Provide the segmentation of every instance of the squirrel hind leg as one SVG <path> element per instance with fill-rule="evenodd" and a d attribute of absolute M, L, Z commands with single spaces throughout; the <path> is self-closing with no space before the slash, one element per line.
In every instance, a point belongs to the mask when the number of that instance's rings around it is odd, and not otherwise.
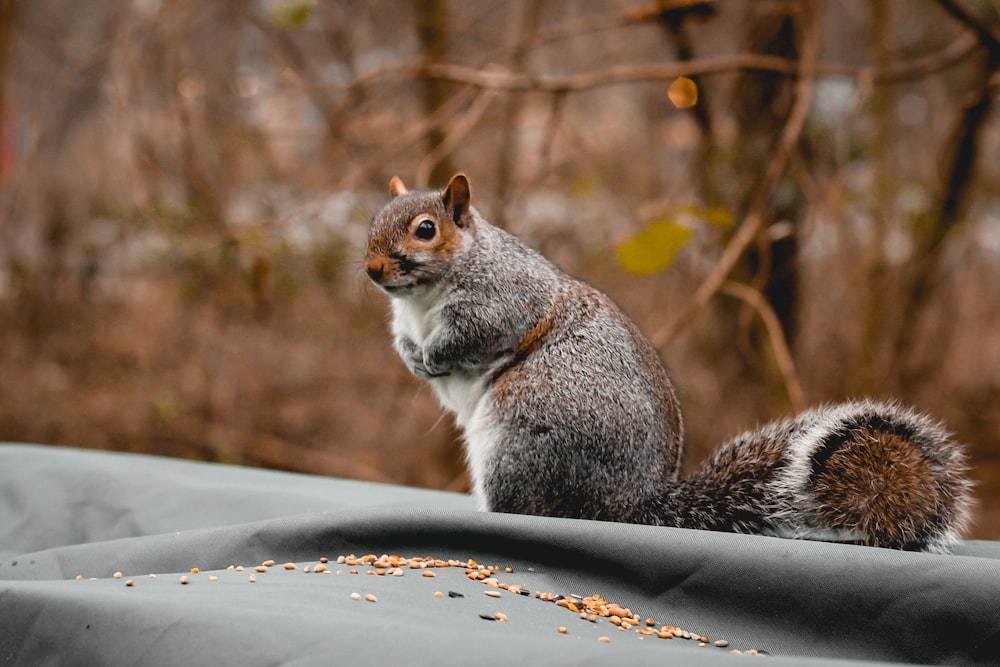
<path fill-rule="evenodd" d="M 936 424 L 893 405 L 876 410 L 869 403 L 853 416 L 846 416 L 838 428 L 828 434 L 812 453 L 809 486 L 815 504 L 815 521 L 821 529 L 840 532 L 859 544 L 907 550 L 945 551 L 957 541 L 968 520 L 971 486 L 965 477 L 964 457 L 959 446 Z"/>

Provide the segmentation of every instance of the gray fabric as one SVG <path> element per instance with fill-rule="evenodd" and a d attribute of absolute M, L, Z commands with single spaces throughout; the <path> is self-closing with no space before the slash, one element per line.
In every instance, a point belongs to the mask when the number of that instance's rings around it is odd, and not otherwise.
<path fill-rule="evenodd" d="M 757 648 L 771 653 L 762 664 L 845 665 L 860 662 L 1000 665 L 1000 543 L 967 542 L 952 556 L 906 553 L 870 548 L 708 532 L 474 512 L 469 497 L 456 494 L 135 455 L 9 444 L 0 446 L 0 661 L 4 664 L 154 664 L 158 665 L 373 664 L 645 664 L 732 665 L 731 649 Z M 401 577 L 367 575 L 368 568 L 329 564 L 338 574 L 305 573 L 303 566 L 350 552 L 467 559 L 514 568 L 499 581 L 557 594 L 602 595 L 664 625 L 675 625 L 731 642 L 725 649 L 619 631 L 604 618 L 593 624 L 552 603 L 505 592 L 495 599 L 457 568 L 437 569 L 433 579 L 407 569 Z M 260 574 L 252 568 L 269 558 L 279 563 Z M 377 603 L 351 599 L 352 593 L 376 595 Z M 483 620 L 497 612 L 507 614 L 507 623 Z M 246 566 L 243 572 L 224 569 L 231 564 Z"/>

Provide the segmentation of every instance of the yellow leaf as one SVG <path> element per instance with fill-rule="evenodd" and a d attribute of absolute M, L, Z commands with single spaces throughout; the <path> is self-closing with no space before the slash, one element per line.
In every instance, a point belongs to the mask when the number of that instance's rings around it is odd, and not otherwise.
<path fill-rule="evenodd" d="M 273 25 L 279 28 L 287 29 L 298 27 L 306 23 L 310 17 L 316 5 L 316 0 L 288 0 L 275 5 L 270 10 L 270 19 Z"/>
<path fill-rule="evenodd" d="M 692 235 L 692 228 L 669 220 L 661 220 L 653 223 L 633 237 L 622 243 L 617 250 L 617 258 L 622 267 L 628 271 L 642 275 L 649 275 L 667 268 Z"/>

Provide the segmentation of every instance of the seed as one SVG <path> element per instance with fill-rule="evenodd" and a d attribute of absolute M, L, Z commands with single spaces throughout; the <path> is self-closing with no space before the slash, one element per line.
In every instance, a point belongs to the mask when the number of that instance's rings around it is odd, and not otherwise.
<path fill-rule="evenodd" d="M 500 622 L 507 622 L 507 617 L 504 613 L 500 612 L 497 612 L 494 616 L 495 619 Z"/>
<path fill-rule="evenodd" d="M 116 579 L 121 579 L 123 576 L 122 572 L 118 571 L 117 571 L 111 576 Z"/>
<path fill-rule="evenodd" d="M 285 570 L 292 570 L 296 569 L 296 565 L 293 562 L 289 562 L 284 564 L 284 566 L 283 566 Z"/>
<path fill-rule="evenodd" d="M 275 565 L 275 561 L 270 559 L 265 561 L 261 564 L 265 567 L 270 567 L 274 565 Z"/>
<path fill-rule="evenodd" d="M 705 636 L 700 636 L 702 637 L 698 637 L 699 641 L 706 644 L 710 641 L 709 637 Z"/>
<path fill-rule="evenodd" d="M 598 638 L 598 641 L 604 643 L 610 643 L 611 639 L 607 636 L 602 636 Z"/>
<path fill-rule="evenodd" d="M 390 570 L 390 574 L 395 577 L 399 577 L 404 576 L 404 572 L 401 568 L 397 567 Z M 433 573 L 425 572 L 424 575 L 429 574 L 433 576 Z"/>
<path fill-rule="evenodd" d="M 513 573 L 514 571 L 512 567 L 508 567 L 503 570 L 507 573 Z"/>
<path fill-rule="evenodd" d="M 714 646 L 721 648 L 725 648 L 729 645 L 729 641 L 722 639 L 714 641 Z"/>
<path fill-rule="evenodd" d="M 358 574 L 358 570 L 354 569 L 350 569 L 352 570 L 349 570 L 349 574 L 356 575 Z"/>
<path fill-rule="evenodd" d="M 321 563 L 325 563 L 324 564 L 328 562 L 328 558 L 326 557 L 322 557 L 319 559 Z"/>
<path fill-rule="evenodd" d="M 497 598 L 501 597 L 502 594 L 498 591 L 490 590 L 484 592 L 485 595 L 492 597 Z"/>
<path fill-rule="evenodd" d="M 179 580 L 181 584 L 188 584 L 189 582 L 189 578 L 185 575 L 180 577 L 180 580 Z"/>
<path fill-rule="evenodd" d="M 134 581 L 131 579 L 127 579 L 129 580 L 126 580 L 125 584 L 127 587 L 131 587 L 134 586 Z"/>
<path fill-rule="evenodd" d="M 303 567 L 303 571 L 307 573 L 308 573 L 311 571 L 311 567 L 310 565 L 306 565 Z"/>
<path fill-rule="evenodd" d="M 256 572 L 258 572 L 262 573 L 267 571 L 267 567 L 263 565 L 259 565 L 255 567 Z"/>
<path fill-rule="evenodd" d="M 647 618 L 646 621 L 646 625 L 650 627 L 652 627 L 656 625 L 655 619 L 651 618 Z"/>
<path fill-rule="evenodd" d="M 256 575 L 254 574 L 250 574 L 248 578 L 249 583 L 255 583 L 256 581 Z"/>
<path fill-rule="evenodd" d="M 76 580 L 83 580 L 83 575 L 76 575 Z"/>
<path fill-rule="evenodd" d="M 443 593 L 440 591 L 438 591 L 434 593 L 434 597 L 437 598 L 441 598 L 443 597 Z"/>
<path fill-rule="evenodd" d="M 372 603 L 377 602 L 377 597 L 373 594 L 366 594 L 364 597 L 365 600 Z"/>
<path fill-rule="evenodd" d="M 216 581 L 218 580 L 218 576 L 214 575 L 210 575 L 208 578 L 209 581 Z"/>
<path fill-rule="evenodd" d="M 351 599 L 356 601 L 361 599 L 361 595 L 360 594 L 355 592 L 350 595 Z"/>
<path fill-rule="evenodd" d="M 321 564 L 319 565 L 318 565 L 314 568 L 314 572 L 318 572 L 316 573 L 328 571 L 327 565 Z"/>
<path fill-rule="evenodd" d="M 435 577 L 436 575 L 433 571 L 427 570 L 421 573 L 423 577 Z"/>
<path fill-rule="evenodd" d="M 199 568 L 197 567 L 193 567 L 195 568 L 191 568 L 190 572 L 196 574 L 200 572 Z"/>
<path fill-rule="evenodd" d="M 150 573 L 149 578 L 154 579 L 158 577 L 156 576 L 158 575 Z"/>
<path fill-rule="evenodd" d="M 449 591 L 448 594 L 449 598 L 463 598 L 464 594 L 454 591 Z"/>
<path fill-rule="evenodd" d="M 561 626 L 558 628 L 558 632 L 561 634 L 566 634 L 568 631 L 566 627 Z"/>
<path fill-rule="evenodd" d="M 244 571 L 244 567 L 241 565 L 235 567 L 235 571 L 240 572 Z"/>

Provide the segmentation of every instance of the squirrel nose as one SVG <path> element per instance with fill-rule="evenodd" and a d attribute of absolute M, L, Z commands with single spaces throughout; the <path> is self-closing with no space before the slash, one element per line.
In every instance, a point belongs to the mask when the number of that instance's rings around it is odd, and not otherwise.
<path fill-rule="evenodd" d="M 377 258 L 366 258 L 365 263 L 365 270 L 372 281 L 378 284 L 381 284 L 385 271 L 385 263 L 381 260 Z"/>

